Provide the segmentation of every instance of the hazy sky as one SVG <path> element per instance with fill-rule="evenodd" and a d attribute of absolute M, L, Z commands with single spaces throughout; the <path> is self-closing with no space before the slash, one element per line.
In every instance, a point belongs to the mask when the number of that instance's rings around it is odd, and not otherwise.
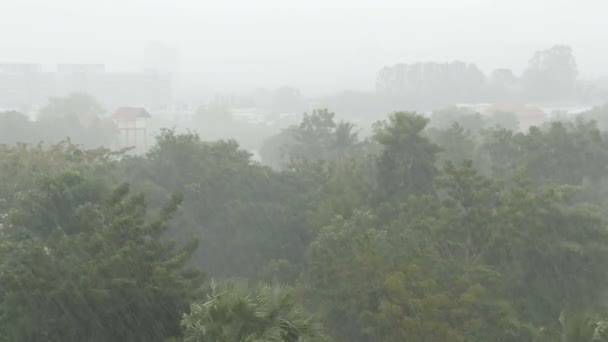
<path fill-rule="evenodd" d="M 149 59 L 144 56 L 145 47 L 151 43 L 173 47 L 178 53 L 180 71 L 196 71 L 203 85 L 221 89 L 238 88 L 258 85 L 269 87 L 285 84 L 297 86 L 309 94 L 340 88 L 371 89 L 378 69 L 383 65 L 424 60 L 447 62 L 457 59 L 478 64 L 485 72 L 497 67 L 510 67 L 519 73 L 534 52 L 557 43 L 570 44 L 574 49 L 581 73 L 585 77 L 608 73 L 608 0 L 423 0 L 419 1 L 401 0 L 225 0 L 221 1 L 193 0 L 0 0 L 0 62 L 32 62 L 52 65 L 58 62 L 103 63 L 114 69 L 141 68 Z"/>

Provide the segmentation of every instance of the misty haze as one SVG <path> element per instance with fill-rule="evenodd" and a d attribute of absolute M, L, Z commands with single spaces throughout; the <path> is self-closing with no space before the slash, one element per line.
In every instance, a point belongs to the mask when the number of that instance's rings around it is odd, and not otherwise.
<path fill-rule="evenodd" d="M 0 342 L 343 342 L 409 341 L 418 342 L 608 342 L 608 2 L 598 0 L 428 1 L 364 0 L 256 1 L 80 0 L 2 0 L 0 10 Z"/>

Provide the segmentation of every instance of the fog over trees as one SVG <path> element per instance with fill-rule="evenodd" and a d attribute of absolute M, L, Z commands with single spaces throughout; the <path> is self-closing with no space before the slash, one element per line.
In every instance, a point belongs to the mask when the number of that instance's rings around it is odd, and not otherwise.
<path fill-rule="evenodd" d="M 91 3 L 63 0 L 53 2 L 30 0 L 0 5 L 0 174 L 0 342 L 375 342 L 379 341 L 450 342 L 608 342 L 608 80 L 605 2 L 590 0 L 580 3 L 542 0 L 502 2 L 430 0 L 426 2 L 314 0 L 294 5 L 275 0 L 231 3 L 143 1 Z"/>

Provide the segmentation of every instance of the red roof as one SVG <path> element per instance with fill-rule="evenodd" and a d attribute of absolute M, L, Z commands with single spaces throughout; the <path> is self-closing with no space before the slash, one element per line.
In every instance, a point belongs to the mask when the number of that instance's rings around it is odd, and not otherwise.
<path fill-rule="evenodd" d="M 113 120 L 124 121 L 132 121 L 138 118 L 150 118 L 151 116 L 144 108 L 140 107 L 121 107 L 116 110 L 112 116 Z"/>

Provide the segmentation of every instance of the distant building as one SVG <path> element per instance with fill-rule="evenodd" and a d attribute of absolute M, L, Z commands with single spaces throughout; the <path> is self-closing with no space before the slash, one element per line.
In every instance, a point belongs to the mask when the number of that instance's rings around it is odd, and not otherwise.
<path fill-rule="evenodd" d="M 478 104 L 459 104 L 458 107 L 467 108 L 485 116 L 503 113 L 508 113 L 513 114 L 517 117 L 519 125 L 519 129 L 524 131 L 533 126 L 539 126 L 549 119 L 548 113 L 542 108 L 534 105 L 511 103 L 495 103 L 491 104 L 483 103 Z"/>
<path fill-rule="evenodd" d="M 120 132 L 120 140 L 117 147 L 120 148 L 133 148 L 134 153 L 141 153 L 147 151 L 148 147 L 148 120 L 151 116 L 146 109 L 139 107 L 120 107 L 112 114 L 112 119 Z"/>
<path fill-rule="evenodd" d="M 153 70 L 145 70 L 140 72 L 119 72 L 105 73 L 103 80 L 99 83 L 98 96 L 94 92 L 92 95 L 108 106 L 115 106 L 126 103 L 139 106 L 155 109 L 163 109 L 170 106 L 172 98 L 172 90 L 171 75 Z"/>
<path fill-rule="evenodd" d="M 120 72 L 108 72 L 103 64 L 59 64 L 54 72 L 44 72 L 39 64 L 27 64 L 9 63 L 0 65 L 0 108 L 10 108 L 24 112 L 45 105 L 50 97 L 63 97 L 75 93 L 85 93 L 91 95 L 107 108 L 112 108 L 127 103 L 132 105 L 155 109 L 167 108 L 172 103 L 172 77 L 170 73 L 151 70 Z"/>
<path fill-rule="evenodd" d="M 164 108 L 170 105 L 172 92 L 171 74 L 150 70 L 131 72 L 106 72 L 104 65 L 94 64 L 87 65 L 79 64 L 63 64 L 58 67 L 57 78 L 58 93 L 65 96 L 75 92 L 81 92 L 89 94 L 108 107 L 115 107 L 125 103 L 156 109 Z"/>
<path fill-rule="evenodd" d="M 253 124 L 269 124 L 269 123 L 265 115 L 256 108 L 246 107 L 240 107 L 236 108 L 230 108 L 230 116 L 235 122 Z"/>
<path fill-rule="evenodd" d="M 59 64 L 56 70 L 60 73 L 85 74 L 96 73 L 105 73 L 105 65 L 101 64 Z"/>
<path fill-rule="evenodd" d="M 526 130 L 532 126 L 541 126 L 548 118 L 547 114 L 539 107 L 531 105 L 519 104 L 493 104 L 486 108 L 484 112 L 486 114 L 507 113 L 511 113 L 515 114 L 519 122 L 519 126 L 521 130 Z"/>
<path fill-rule="evenodd" d="M 42 71 L 39 65 L 35 64 L 28 64 L 11 63 L 7 64 L 0 64 L 0 108 L 8 108 L 23 112 L 27 112 L 33 107 L 47 101 L 48 97 L 53 96 L 54 82 L 53 75 Z"/>
<path fill-rule="evenodd" d="M 100 97 L 101 94 L 100 87 L 105 77 L 105 66 L 100 64 L 61 64 L 57 66 L 57 71 L 55 74 L 55 96 L 68 96 L 74 93 L 84 93 L 93 96 L 96 100 L 103 102 Z"/>
<path fill-rule="evenodd" d="M 41 67 L 37 64 L 15 63 L 4 63 L 0 65 L 0 72 L 5 73 L 36 73 L 41 72 Z"/>

